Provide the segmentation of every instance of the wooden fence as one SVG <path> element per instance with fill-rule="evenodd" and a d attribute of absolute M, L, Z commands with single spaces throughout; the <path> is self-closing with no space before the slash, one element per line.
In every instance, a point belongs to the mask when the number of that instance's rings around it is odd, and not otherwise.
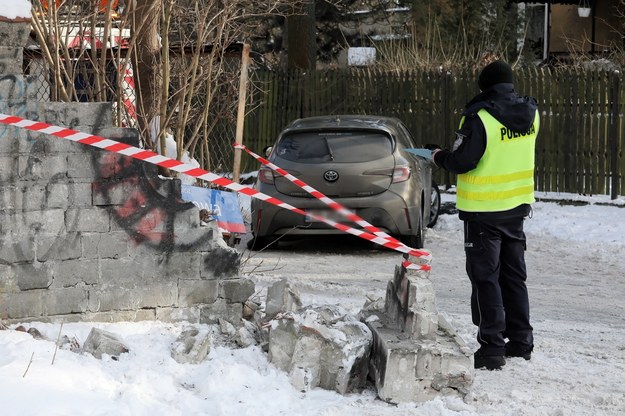
<path fill-rule="evenodd" d="M 318 71 L 308 73 L 257 71 L 250 75 L 255 87 L 250 99 L 245 124 L 244 144 L 258 153 L 264 146 L 272 144 L 280 131 L 291 121 L 302 117 L 332 114 L 373 114 L 398 117 L 408 126 L 417 144 L 435 143 L 445 147 L 451 146 L 460 116 L 465 104 L 477 93 L 476 74 L 468 72 L 458 73 L 415 71 L 395 73 L 364 69 L 350 70 Z M 536 165 L 536 191 L 591 194 L 625 195 L 625 122 L 623 118 L 625 99 L 623 76 L 617 72 L 597 71 L 588 72 L 566 69 L 533 68 L 515 71 L 515 88 L 520 94 L 534 96 L 538 101 L 541 114 L 541 128 L 537 142 Z M 440 183 L 454 184 L 455 178 L 438 170 L 436 176 Z M 243 169 L 249 171 L 258 167 L 253 163 L 249 163 Z"/>

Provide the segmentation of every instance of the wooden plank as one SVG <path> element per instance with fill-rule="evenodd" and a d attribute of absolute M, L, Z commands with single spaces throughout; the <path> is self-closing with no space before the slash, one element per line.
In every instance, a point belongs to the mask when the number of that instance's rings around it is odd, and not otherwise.
<path fill-rule="evenodd" d="M 591 100 L 591 104 L 589 118 L 590 137 L 589 140 L 589 179 L 590 193 L 594 194 L 597 192 L 598 176 L 597 168 L 598 164 L 598 151 L 597 153 L 598 142 L 596 138 L 598 131 L 598 122 L 600 110 L 600 106 L 599 102 L 600 98 L 599 89 L 599 77 L 596 72 L 589 75 L 592 80 L 592 83 L 589 88 L 590 90 L 588 98 Z"/>
<path fill-rule="evenodd" d="M 539 191 L 544 189 L 545 176 L 544 167 L 544 147 L 546 132 L 544 125 L 545 111 L 544 97 L 537 81 L 540 78 L 542 78 L 542 68 L 534 68 L 528 71 L 529 72 L 528 76 L 530 80 L 529 84 L 530 86 L 527 94 L 535 98 L 538 106 L 540 121 L 540 128 L 536 143 L 535 174 L 535 190 Z"/>
<path fill-rule="evenodd" d="M 580 192 L 583 194 L 591 194 L 592 190 L 591 183 L 591 163 L 590 140 L 590 116 L 592 109 L 592 96 L 590 87 L 594 80 L 587 78 L 583 72 L 577 74 L 578 81 L 580 85 L 578 101 L 580 108 L 578 126 L 578 130 L 580 133 L 580 171 L 578 174 L 581 184 L 581 188 Z"/>
<path fill-rule="evenodd" d="M 547 176 L 545 170 L 545 144 L 546 132 L 547 132 L 544 120 L 547 113 L 544 94 L 542 88 L 543 83 L 538 83 L 537 80 L 542 78 L 543 73 L 541 68 L 540 70 L 536 69 L 531 75 L 535 77 L 531 85 L 531 95 L 537 99 L 541 125 L 536 146 L 536 190 L 544 190 Z"/>
<path fill-rule="evenodd" d="M 575 117 L 577 109 L 575 91 L 576 87 L 575 82 L 575 71 L 568 69 L 564 71 L 562 80 L 563 90 L 563 103 L 564 115 L 563 119 L 564 141 L 566 151 L 564 155 L 564 170 L 565 186 L 566 192 L 575 193 L 578 191 L 576 177 L 577 147 L 577 141 L 578 135 L 574 128 L 575 124 Z"/>
<path fill-rule="evenodd" d="M 608 112 L 607 93 L 607 88 L 608 86 L 606 72 L 602 71 L 599 74 L 598 91 L 599 107 L 597 131 L 597 143 L 596 147 L 597 157 L 597 170 L 596 193 L 605 193 L 606 173 L 605 174 L 606 164 L 606 147 L 607 127 L 606 116 Z"/>
<path fill-rule="evenodd" d="M 544 68 L 543 76 L 543 96 L 545 100 L 546 113 L 544 119 L 544 131 L 548 134 L 549 140 L 545 142 L 545 162 L 544 166 L 546 178 L 545 187 L 545 191 L 549 192 L 553 192 L 557 191 L 557 165 L 556 167 L 557 150 L 554 144 L 557 140 L 552 128 L 554 115 L 557 111 L 557 99 L 552 91 L 553 87 L 553 74 L 550 68 Z"/>
<path fill-rule="evenodd" d="M 314 94 L 314 107 L 312 110 L 312 114 L 316 116 L 324 114 L 333 114 L 331 102 L 331 95 L 327 93 L 330 87 L 329 83 L 329 78 L 330 74 L 329 71 L 317 71 L 313 94 Z"/>
<path fill-rule="evenodd" d="M 617 131 L 618 129 L 618 141 L 617 148 L 618 146 L 617 163 L 618 169 L 617 171 L 619 184 L 616 190 L 620 196 L 625 195 L 625 121 L 623 116 L 625 113 L 625 85 L 623 85 L 625 79 L 622 72 L 619 75 L 619 117 Z"/>
<path fill-rule="evenodd" d="M 243 138 L 245 114 L 245 110 L 247 99 L 249 68 L 250 58 L 249 60 L 250 45 L 246 43 L 243 47 L 242 56 L 242 60 L 240 72 L 239 89 L 239 93 L 237 111 L 237 116 L 235 136 L 235 143 L 239 144 L 243 144 Z M 232 168 L 233 176 L 232 178 L 234 182 L 239 182 L 241 167 L 241 150 L 237 149 L 234 152 L 233 170 Z"/>
<path fill-rule="evenodd" d="M 555 169 L 552 176 L 552 190 L 558 192 L 565 192 L 564 188 L 563 171 L 563 157 L 564 151 L 562 147 L 562 128 L 560 120 L 561 116 L 562 108 L 561 83 L 559 82 L 561 76 L 560 71 L 556 70 L 551 73 L 552 80 L 549 83 L 551 88 L 549 88 L 552 101 L 553 116 L 550 118 L 551 126 L 551 133 L 554 138 L 551 144 L 553 161 L 552 165 Z"/>
<path fill-rule="evenodd" d="M 521 78 L 521 83 L 517 90 L 520 94 L 530 96 L 536 98 L 535 93 L 532 88 L 533 87 L 532 80 L 535 78 L 530 70 L 525 70 L 523 71 L 519 69 L 517 72 L 517 78 Z M 541 137 L 541 131 L 539 131 L 535 147 L 536 147 L 535 154 L 535 169 L 534 180 L 535 184 L 534 186 L 536 190 L 539 183 L 538 176 L 539 178 L 538 169 L 538 151 L 540 143 Z M 539 118 L 541 108 L 539 103 Z"/>
<path fill-rule="evenodd" d="M 554 117 L 552 118 L 553 124 L 553 129 L 552 133 L 554 137 L 553 147 L 555 154 L 554 164 L 557 168 L 555 174 L 555 190 L 558 192 L 566 192 L 564 185 L 565 185 L 563 168 L 564 170 L 564 161 L 565 147 L 564 149 L 562 114 L 564 110 L 563 106 L 562 79 L 562 70 L 560 69 L 553 72 L 554 77 L 553 88 L 552 92 L 554 101 Z"/>
<path fill-rule="evenodd" d="M 539 119 L 542 119 L 543 106 L 537 93 L 538 93 L 535 81 L 538 77 L 538 73 L 535 67 L 521 72 L 523 83 L 519 92 L 524 95 L 527 95 L 537 100 L 538 114 Z M 543 132 L 542 125 L 540 126 L 535 146 L 535 175 L 534 173 L 535 190 L 540 190 L 543 182 L 543 174 L 541 165 L 543 157 L 542 151 L 543 149 Z"/>

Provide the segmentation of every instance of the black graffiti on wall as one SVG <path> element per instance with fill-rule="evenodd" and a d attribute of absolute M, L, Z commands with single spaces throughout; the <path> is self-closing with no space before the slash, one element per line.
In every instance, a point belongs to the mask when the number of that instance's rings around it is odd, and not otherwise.
<path fill-rule="evenodd" d="M 122 155 L 110 152 L 96 151 L 93 155 L 93 163 L 98 181 L 94 183 L 94 192 L 103 198 L 115 223 L 127 233 L 137 245 L 145 246 L 164 253 L 195 250 L 213 238 L 212 229 L 190 241 L 188 237 L 189 229 L 185 229 L 183 219 L 179 222 L 182 226 L 176 229 L 176 219 L 183 214 L 187 216 L 191 214 L 187 211 L 196 209 L 192 203 L 181 201 L 176 181 L 158 178 L 155 167 Z M 127 198 L 118 206 L 116 200 L 121 193 Z"/>

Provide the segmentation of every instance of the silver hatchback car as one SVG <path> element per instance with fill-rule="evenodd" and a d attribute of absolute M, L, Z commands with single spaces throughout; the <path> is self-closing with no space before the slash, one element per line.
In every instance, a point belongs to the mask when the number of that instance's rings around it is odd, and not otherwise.
<path fill-rule="evenodd" d="M 294 121 L 283 130 L 272 147 L 268 157 L 270 161 L 353 212 L 368 222 L 412 248 L 423 248 L 423 231 L 430 220 L 431 179 L 431 162 L 401 150 L 416 147 L 409 132 L 400 119 L 376 116 L 340 115 L 304 118 Z M 290 181 L 266 167 L 261 166 L 255 184 L 257 190 L 315 215 L 305 216 L 256 199 L 251 202 L 251 226 L 253 235 L 247 248 L 258 250 L 283 238 L 339 234 L 343 232 L 315 219 L 318 215 L 355 227 L 359 226 L 337 217 L 338 213 Z"/>

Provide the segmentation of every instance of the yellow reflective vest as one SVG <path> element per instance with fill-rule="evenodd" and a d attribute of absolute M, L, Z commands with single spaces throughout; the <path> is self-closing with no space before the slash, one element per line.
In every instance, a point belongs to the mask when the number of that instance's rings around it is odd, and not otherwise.
<path fill-rule="evenodd" d="M 513 132 L 492 116 L 483 108 L 478 113 L 486 132 L 486 149 L 476 168 L 457 177 L 457 198 L 456 205 L 459 210 L 470 212 L 493 212 L 510 210 L 522 204 L 535 202 L 534 195 L 534 180 L 535 142 L 540 125 L 538 110 L 533 123 L 527 132 Z M 461 121 L 461 127 L 464 122 L 464 117 Z"/>

